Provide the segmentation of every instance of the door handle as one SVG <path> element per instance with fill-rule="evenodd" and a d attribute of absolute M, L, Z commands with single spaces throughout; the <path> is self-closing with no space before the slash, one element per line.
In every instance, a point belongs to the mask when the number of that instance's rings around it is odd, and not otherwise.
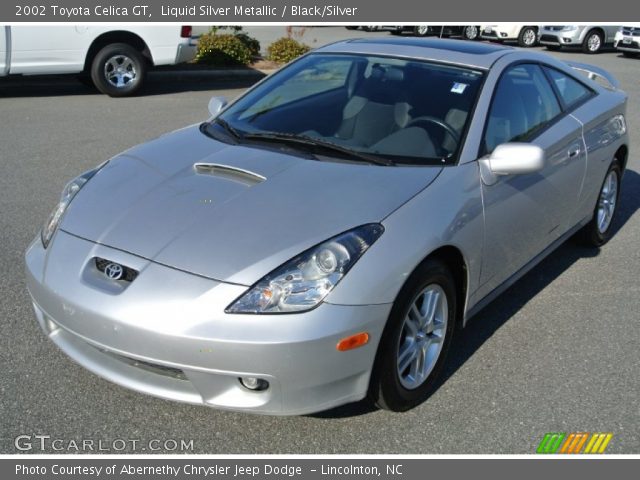
<path fill-rule="evenodd" d="M 573 158 L 579 155 L 581 150 L 579 146 L 577 146 L 569 149 L 568 153 L 568 157 L 571 158 Z"/>

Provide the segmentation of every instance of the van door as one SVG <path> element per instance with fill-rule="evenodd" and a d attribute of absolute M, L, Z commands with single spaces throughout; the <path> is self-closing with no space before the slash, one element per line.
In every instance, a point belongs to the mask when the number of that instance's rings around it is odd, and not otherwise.
<path fill-rule="evenodd" d="M 49 74 L 76 73 L 81 71 L 84 67 L 85 54 L 88 48 L 86 43 L 90 40 L 86 34 L 89 27 L 69 25 L 42 25 L 34 26 L 16 25 L 11 27 L 12 63 L 11 69 L 12 73 L 27 74 Z"/>

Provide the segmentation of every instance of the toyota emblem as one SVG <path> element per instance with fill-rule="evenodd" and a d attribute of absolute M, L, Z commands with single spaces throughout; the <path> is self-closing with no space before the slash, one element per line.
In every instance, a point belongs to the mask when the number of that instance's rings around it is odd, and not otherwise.
<path fill-rule="evenodd" d="M 104 274 L 110 279 L 115 280 L 119 280 L 122 278 L 124 271 L 123 267 L 121 265 L 114 263 L 109 263 L 104 269 Z"/>

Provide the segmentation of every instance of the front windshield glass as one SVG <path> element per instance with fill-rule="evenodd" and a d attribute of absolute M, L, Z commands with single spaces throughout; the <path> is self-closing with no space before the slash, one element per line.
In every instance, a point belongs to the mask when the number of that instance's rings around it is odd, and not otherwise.
<path fill-rule="evenodd" d="M 424 164 L 443 163 L 454 159 L 460 147 L 461 139 L 480 88 L 482 73 L 474 70 L 435 63 L 377 56 L 334 54 L 311 54 L 299 60 L 267 80 L 227 109 L 220 117 L 232 131 L 248 138 L 266 134 L 286 134 L 337 145 L 358 153 L 388 158 L 400 163 Z"/>

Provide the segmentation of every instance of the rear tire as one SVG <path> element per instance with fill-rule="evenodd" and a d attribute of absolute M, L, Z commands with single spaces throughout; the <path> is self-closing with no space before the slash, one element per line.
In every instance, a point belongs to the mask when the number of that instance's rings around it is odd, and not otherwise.
<path fill-rule="evenodd" d="M 451 272 L 444 263 L 435 259 L 428 259 L 411 275 L 396 298 L 378 348 L 369 390 L 369 398 L 380 408 L 393 411 L 405 411 L 418 405 L 427 399 L 435 389 L 438 377 L 441 372 L 456 329 L 457 305 L 456 284 Z"/>
<path fill-rule="evenodd" d="M 599 31 L 595 30 L 590 30 L 586 36 L 583 42 L 582 47 L 583 52 L 589 54 L 595 54 L 600 52 L 604 44 L 604 40 L 603 36 Z"/>
<path fill-rule="evenodd" d="M 113 97 L 120 97 L 133 95 L 142 87 L 146 73 L 146 62 L 141 53 L 130 45 L 122 43 L 108 45 L 101 49 L 93 60 L 91 68 L 91 79 L 100 92 Z"/>
<path fill-rule="evenodd" d="M 616 158 L 609 168 L 602 183 L 592 218 L 590 222 L 577 233 L 578 240 L 584 245 L 594 247 L 599 247 L 608 242 L 611 236 L 611 230 L 618 208 L 622 170 L 619 162 Z"/>

